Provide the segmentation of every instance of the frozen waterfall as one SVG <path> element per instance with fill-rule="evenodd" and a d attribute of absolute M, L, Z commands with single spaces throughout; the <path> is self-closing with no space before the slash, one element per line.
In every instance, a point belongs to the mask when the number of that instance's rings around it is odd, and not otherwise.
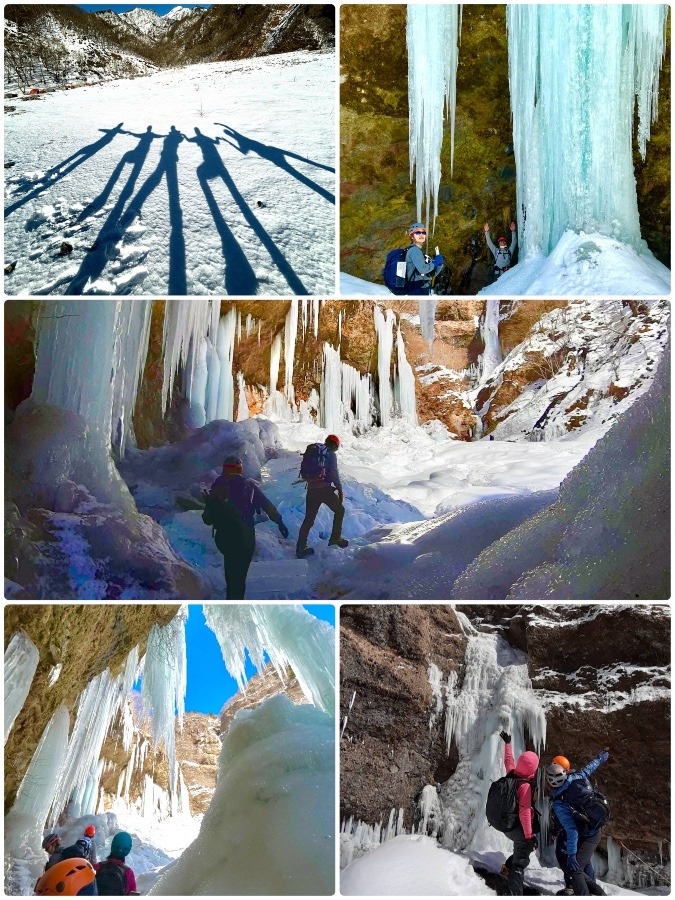
<path fill-rule="evenodd" d="M 481 324 L 481 332 L 484 343 L 484 351 L 481 358 L 481 381 L 485 381 L 499 365 L 503 359 L 499 337 L 499 326 L 500 302 L 498 298 L 486 300 L 485 314 Z"/>
<path fill-rule="evenodd" d="M 437 300 L 434 296 L 418 300 L 418 308 L 422 335 L 429 345 L 429 352 L 433 352 L 433 346 L 435 335 L 435 320 Z"/>
<path fill-rule="evenodd" d="M 293 380 L 295 349 L 298 327 L 298 298 L 291 299 L 291 305 L 286 317 L 285 323 L 284 340 L 284 368 L 285 372 L 284 387 L 284 393 L 289 403 L 294 405 L 295 399 Z"/>
<path fill-rule="evenodd" d="M 4 655 L 4 742 L 6 743 L 12 727 L 27 698 L 39 660 L 39 652 L 26 633 L 20 630 L 13 634 Z"/>
<path fill-rule="evenodd" d="M 665 48 L 665 29 L 669 6 L 663 4 L 508 4 L 507 11 L 510 86 L 517 179 L 518 229 L 522 258 L 550 254 L 566 230 L 602 233 L 639 248 L 640 232 L 632 152 L 633 114 L 636 97 L 639 117 L 638 141 L 643 158 L 657 104 L 659 71 Z"/>
<path fill-rule="evenodd" d="M 391 358 L 393 346 L 393 329 L 395 322 L 395 317 L 392 309 L 386 309 L 385 314 L 377 304 L 374 308 L 374 321 L 378 344 L 378 354 L 377 359 L 379 387 L 380 423 L 383 426 L 388 424 L 392 416 L 393 410 L 393 394 L 391 382 Z"/>
<path fill-rule="evenodd" d="M 397 364 L 396 395 L 399 413 L 401 417 L 417 425 L 417 416 L 414 372 L 406 357 L 405 348 L 399 325 L 397 332 Z"/>
<path fill-rule="evenodd" d="M 461 28 L 461 6 L 457 4 L 432 4 L 412 3 L 407 6 L 407 29 L 409 105 L 409 146 L 411 183 L 415 171 L 417 218 L 429 225 L 429 207 L 433 201 L 433 220 L 434 226 L 438 210 L 438 196 L 441 174 L 441 153 L 443 141 L 443 118 L 445 109 L 450 123 L 450 170 L 452 175 L 454 148 L 455 103 L 459 36 Z"/>
<path fill-rule="evenodd" d="M 324 343 L 322 378 L 320 388 L 320 424 L 329 431 L 339 433 L 346 424 L 350 426 L 355 423 L 369 427 L 372 423 L 372 380 L 369 374 L 363 375 L 355 368 L 341 361 L 339 349 L 335 349 L 329 343 Z"/>

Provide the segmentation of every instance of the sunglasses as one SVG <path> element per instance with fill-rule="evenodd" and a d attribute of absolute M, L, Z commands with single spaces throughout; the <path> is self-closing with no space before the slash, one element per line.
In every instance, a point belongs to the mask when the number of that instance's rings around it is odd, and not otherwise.
<path fill-rule="evenodd" d="M 418 235 L 421 235 L 426 236 L 427 232 L 425 231 L 417 230 L 411 233 L 416 236 Z"/>

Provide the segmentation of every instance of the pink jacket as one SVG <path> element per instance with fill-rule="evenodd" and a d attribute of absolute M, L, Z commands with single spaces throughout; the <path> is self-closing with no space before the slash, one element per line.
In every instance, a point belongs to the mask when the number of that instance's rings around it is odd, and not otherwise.
<path fill-rule="evenodd" d="M 539 757 L 533 751 L 526 751 L 520 755 L 516 765 L 510 743 L 506 743 L 504 750 L 504 761 L 507 774 L 514 773 L 517 778 L 529 779 L 533 778 L 539 765 Z M 530 783 L 519 783 L 516 788 L 517 792 L 520 822 L 526 839 L 531 839 L 533 835 L 532 828 L 532 789 Z"/>

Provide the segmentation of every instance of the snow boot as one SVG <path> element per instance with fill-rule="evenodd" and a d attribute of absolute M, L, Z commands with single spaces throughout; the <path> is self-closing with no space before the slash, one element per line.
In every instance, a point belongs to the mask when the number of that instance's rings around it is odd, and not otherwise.
<path fill-rule="evenodd" d="M 556 895 L 566 896 L 573 895 L 574 891 L 572 887 L 570 886 L 556 892 Z"/>
<path fill-rule="evenodd" d="M 345 548 L 348 546 L 349 542 L 345 539 L 341 537 L 331 537 L 329 541 L 329 546 L 337 546 L 341 548 Z"/>
<path fill-rule="evenodd" d="M 296 558 L 303 559 L 308 557 L 314 554 L 314 549 L 306 546 L 302 547 L 299 544 L 296 548 Z"/>

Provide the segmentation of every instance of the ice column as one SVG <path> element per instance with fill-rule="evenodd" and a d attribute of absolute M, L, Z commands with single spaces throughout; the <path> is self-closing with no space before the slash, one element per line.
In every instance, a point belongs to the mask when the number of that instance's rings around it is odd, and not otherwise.
<path fill-rule="evenodd" d="M 342 389 L 342 376 L 341 363 L 339 351 L 335 349 L 325 341 L 323 356 L 323 369 L 320 390 L 320 415 L 321 425 L 331 432 L 339 432 L 343 424 Z"/>
<path fill-rule="evenodd" d="M 503 360 L 499 337 L 499 311 L 500 303 L 499 299 L 487 299 L 484 317 L 481 330 L 484 343 L 484 351 L 481 358 L 481 380 L 485 381 Z"/>
<path fill-rule="evenodd" d="M 207 371 L 207 378 L 205 408 L 205 418 L 206 422 L 213 421 L 217 416 L 218 397 L 221 369 L 221 362 L 217 350 L 212 341 L 206 338 L 207 351 L 206 355 Z"/>
<path fill-rule="evenodd" d="M 237 315 L 233 306 L 225 316 L 220 318 L 217 328 L 216 346 L 220 363 L 219 381 L 217 387 L 217 403 L 215 419 L 233 421 L 234 393 L 233 374 L 232 370 L 233 362 L 235 334 Z"/>
<path fill-rule="evenodd" d="M 272 341 L 270 361 L 270 386 L 269 391 L 271 396 L 277 389 L 277 385 L 279 374 L 282 340 L 281 334 L 277 334 Z"/>
<path fill-rule="evenodd" d="M 432 353 L 435 334 L 435 318 L 437 301 L 436 298 L 430 297 L 418 300 L 418 306 L 420 321 L 422 335 L 429 345 L 429 352 Z"/>
<path fill-rule="evenodd" d="M 237 376 L 239 396 L 238 402 L 237 421 L 242 421 L 249 418 L 250 416 L 246 395 L 246 388 L 243 374 L 240 371 Z"/>
<path fill-rule="evenodd" d="M 417 425 L 417 420 L 414 373 L 406 357 L 404 344 L 399 326 L 397 330 L 397 354 L 398 366 L 397 389 L 399 409 L 400 416 Z"/>
<path fill-rule="evenodd" d="M 433 221 L 435 226 L 441 174 L 441 158 L 444 110 L 449 118 L 451 146 L 450 154 L 451 174 L 453 167 L 456 82 L 459 36 L 461 28 L 461 6 L 457 4 L 433 4 L 411 3 L 407 9 L 407 38 L 408 58 L 410 178 L 412 183 L 414 169 L 416 173 L 417 218 L 429 224 L 429 205 L 433 200 Z"/>
<path fill-rule="evenodd" d="M 318 299 L 312 299 L 313 330 L 314 335 L 315 339 L 318 338 L 318 329 L 319 319 L 320 305 L 321 301 Z"/>
<path fill-rule="evenodd" d="M 50 301 L 41 304 L 36 329 L 36 352 L 35 371 L 31 396 L 34 402 L 58 407 L 78 414 L 101 430 L 111 444 L 123 454 L 140 381 L 145 366 L 151 315 L 151 301 L 126 299 L 122 300 Z"/>
<path fill-rule="evenodd" d="M 334 629 L 326 623 L 313 617 L 299 605 L 208 605 L 203 607 L 207 624 L 217 637 L 226 667 L 244 691 L 246 682 L 245 667 L 246 650 L 257 671 L 262 671 L 266 663 L 266 654 L 283 681 L 288 665 L 292 668 L 303 692 L 309 701 L 332 716 L 334 709 Z"/>
<path fill-rule="evenodd" d="M 643 157 L 652 119 L 656 116 L 659 71 L 665 47 L 665 31 L 668 9 L 666 4 L 508 4 L 507 11 L 509 50 L 509 74 L 517 180 L 518 229 L 522 258 L 550 253 L 566 229 L 607 234 L 639 248 L 640 234 L 632 151 L 633 118 L 636 96 L 639 117 L 638 140 Z"/>
<path fill-rule="evenodd" d="M 164 412 L 168 408 L 171 392 L 179 365 L 184 367 L 184 389 L 188 397 L 194 374 L 194 367 L 198 357 L 194 352 L 190 353 L 190 348 L 199 348 L 207 336 L 215 334 L 218 326 L 220 306 L 220 301 L 209 299 L 176 299 L 165 301 L 165 310 L 163 336 L 163 380 L 162 395 Z M 189 355 L 192 361 L 189 365 Z"/>
<path fill-rule="evenodd" d="M 26 858 L 39 854 L 42 840 L 42 833 L 65 762 L 68 745 L 69 715 L 65 705 L 60 705 L 45 728 L 18 790 L 13 807 L 5 819 L 5 847 L 6 857 Z"/>
<path fill-rule="evenodd" d="M 298 298 L 291 299 L 291 305 L 286 317 L 285 323 L 284 344 L 284 356 L 285 376 L 284 391 L 286 398 L 290 404 L 294 404 L 295 399 L 293 381 L 294 357 L 298 326 Z"/>
<path fill-rule="evenodd" d="M 13 634 L 4 655 L 4 742 L 6 742 L 12 727 L 26 700 L 39 660 L 39 652 L 26 633 L 21 630 Z"/>
<path fill-rule="evenodd" d="M 379 390 L 380 422 L 382 426 L 387 425 L 391 419 L 393 408 L 393 394 L 390 375 L 391 369 L 391 357 L 393 346 L 393 328 L 395 321 L 395 316 L 391 309 L 386 310 L 385 316 L 379 306 L 374 306 L 374 320 L 378 343 L 378 368 Z"/>

